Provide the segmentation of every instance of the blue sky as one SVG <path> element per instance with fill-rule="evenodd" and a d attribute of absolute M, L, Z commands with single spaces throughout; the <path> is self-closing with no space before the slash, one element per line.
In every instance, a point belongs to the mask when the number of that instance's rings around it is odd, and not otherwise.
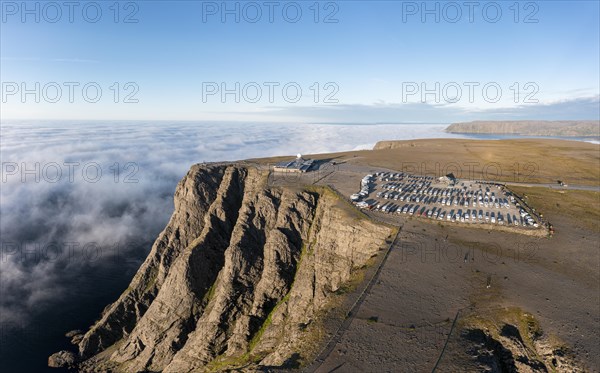
<path fill-rule="evenodd" d="M 180 1 L 156 1 L 120 2 L 117 16 L 113 1 L 83 2 L 73 9 L 73 23 L 69 18 L 69 8 L 61 6 L 61 16 L 49 2 L 28 2 L 31 13 L 27 14 L 21 2 L 2 1 L 1 40 L 2 119 L 20 118 L 39 119 L 247 120 L 329 122 L 445 122 L 474 119 L 598 119 L 600 9 L 597 1 L 493 2 L 475 2 L 472 21 L 464 2 L 424 2 L 356 1 L 318 2 L 318 16 L 313 1 L 273 2 L 273 23 L 269 19 L 269 7 L 263 2 L 227 2 L 228 9 L 239 9 L 239 24 L 231 13 L 222 22 L 223 2 Z M 22 96 L 23 88 L 35 90 L 36 81 L 40 84 L 39 104 L 33 94 Z M 239 82 L 239 103 L 233 94 L 221 96 L 222 88 L 236 91 Z M 73 102 L 68 102 L 69 82 L 80 84 L 73 86 Z M 133 93 L 138 102 L 124 103 L 127 93 Z M 82 86 L 93 83 L 88 94 L 84 97 Z M 94 102 L 96 86 L 103 92 L 98 101 Z M 138 23 L 124 23 L 127 14 Z M 209 88 L 220 90 L 212 95 L 206 94 Z M 62 95 L 58 100 L 56 86 L 60 87 Z M 255 18 L 257 6 L 263 14 Z M 295 97 L 298 88 L 302 91 L 302 97 Z M 96 18 L 97 3 L 102 14 Z M 424 5 L 434 13 L 424 13 Z M 269 100 L 269 85 L 274 96 Z M 281 89 L 287 84 L 287 96 Z M 423 89 L 433 92 L 423 96 Z"/>

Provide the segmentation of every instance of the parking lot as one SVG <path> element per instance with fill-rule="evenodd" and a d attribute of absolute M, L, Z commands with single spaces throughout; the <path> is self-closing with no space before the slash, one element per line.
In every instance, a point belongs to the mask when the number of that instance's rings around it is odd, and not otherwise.
<path fill-rule="evenodd" d="M 366 175 L 361 181 L 360 191 L 350 196 L 351 200 L 360 208 L 365 209 L 379 213 L 405 215 L 468 224 L 481 224 L 504 225 L 537 228 L 539 224 L 517 201 L 510 191 L 500 184 L 455 179 L 452 175 L 438 178 L 414 175 L 401 172 L 378 172 L 373 174 Z"/>

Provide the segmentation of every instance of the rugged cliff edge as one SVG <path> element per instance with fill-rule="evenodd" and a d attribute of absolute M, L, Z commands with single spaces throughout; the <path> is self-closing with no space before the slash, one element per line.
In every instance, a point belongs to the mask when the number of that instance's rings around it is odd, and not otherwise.
<path fill-rule="evenodd" d="M 193 166 L 176 188 L 174 213 L 129 286 L 116 302 L 106 307 L 98 321 L 78 341 L 78 355 L 73 357 L 62 351 L 49 359 L 53 365 L 76 365 L 81 371 L 153 371 L 176 372 L 202 371 L 223 368 L 232 363 L 256 363 L 272 366 L 281 366 L 294 354 L 304 354 L 297 346 L 310 330 L 307 326 L 316 321 L 328 306 L 333 294 L 351 279 L 352 272 L 363 265 L 380 250 L 392 230 L 353 215 L 335 194 L 326 189 L 268 187 L 266 175 L 258 169 L 230 164 L 223 165 Z"/>
<path fill-rule="evenodd" d="M 555 336 L 544 332 L 538 320 L 531 314 L 516 308 L 504 308 L 495 310 L 480 310 L 478 314 L 468 316 L 461 321 L 462 329 L 458 340 L 467 356 L 467 360 L 473 364 L 465 370 L 500 372 L 583 372 L 588 371 L 577 358 L 571 349 Z M 464 358 L 461 354 L 456 353 L 449 357 L 447 368 L 453 369 L 466 368 L 463 360 L 459 365 L 452 366 L 452 360 Z"/>

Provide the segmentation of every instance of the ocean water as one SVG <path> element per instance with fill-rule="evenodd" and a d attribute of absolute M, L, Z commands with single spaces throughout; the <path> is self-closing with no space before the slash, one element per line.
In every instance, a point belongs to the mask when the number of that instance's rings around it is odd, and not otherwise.
<path fill-rule="evenodd" d="M 497 139 L 505 136 L 450 134 L 443 132 L 446 124 L 383 124 L 363 125 L 177 122 L 101 122 L 3 121 L 0 130 L 0 153 L 2 165 L 0 204 L 1 259 L 0 264 L 0 372 L 31 372 L 58 371 L 46 368 L 47 358 L 51 353 L 70 347 L 63 333 L 73 329 L 86 329 L 100 314 L 104 306 L 115 300 L 124 289 L 147 254 L 153 241 L 167 222 L 173 208 L 172 196 L 176 185 L 192 164 L 207 161 L 235 160 L 258 157 L 370 149 L 377 141 L 428 138 L 464 138 Z"/>
<path fill-rule="evenodd" d="M 531 139 L 535 138 L 550 139 L 569 140 L 574 141 L 586 142 L 594 144 L 600 144 L 600 137 L 590 136 L 592 137 L 576 137 L 554 136 L 540 136 L 520 135 L 508 134 L 510 135 L 488 134 L 465 134 L 457 133 L 459 134 L 454 134 L 463 138 L 471 139 L 488 140 L 511 139 L 524 139 L 528 138 Z"/>

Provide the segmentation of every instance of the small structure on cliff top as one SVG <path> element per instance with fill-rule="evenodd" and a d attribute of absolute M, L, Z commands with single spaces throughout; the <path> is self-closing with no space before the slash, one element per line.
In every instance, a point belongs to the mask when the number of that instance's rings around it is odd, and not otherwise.
<path fill-rule="evenodd" d="M 290 161 L 284 161 L 276 164 L 273 168 L 274 171 L 281 172 L 300 172 L 302 173 L 310 171 L 314 165 L 315 161 L 311 159 L 304 159 L 301 154 L 298 154 L 296 158 Z"/>

